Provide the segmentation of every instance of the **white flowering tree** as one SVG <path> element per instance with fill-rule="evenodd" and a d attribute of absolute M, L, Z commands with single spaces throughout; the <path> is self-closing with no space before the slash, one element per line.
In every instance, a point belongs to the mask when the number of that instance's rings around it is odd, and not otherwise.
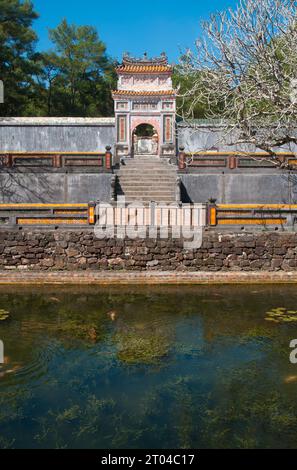
<path fill-rule="evenodd" d="M 185 119 L 191 118 L 194 109 L 199 105 L 206 108 L 208 118 L 220 118 L 225 138 L 228 134 L 228 141 L 231 145 L 244 143 L 252 145 L 267 152 L 273 157 L 280 146 L 296 149 L 297 142 L 296 123 L 297 101 L 297 30 L 296 1 L 288 0 L 242 0 L 236 9 L 213 14 L 210 19 L 202 24 L 203 32 L 202 37 L 196 40 L 196 49 L 187 51 L 181 58 L 178 72 L 188 78 L 189 87 L 182 97 L 187 102 Z"/>

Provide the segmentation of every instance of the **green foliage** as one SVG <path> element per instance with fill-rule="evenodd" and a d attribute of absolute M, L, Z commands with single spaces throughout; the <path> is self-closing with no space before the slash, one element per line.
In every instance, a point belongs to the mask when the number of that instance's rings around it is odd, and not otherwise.
<path fill-rule="evenodd" d="M 177 106 L 177 110 L 179 115 L 184 116 L 188 116 L 189 114 L 191 118 L 199 119 L 207 117 L 207 105 L 200 100 L 195 97 L 192 92 L 190 94 L 189 91 L 193 89 L 194 83 L 196 83 L 197 77 L 197 72 L 195 75 L 187 74 L 182 73 L 181 67 L 177 65 L 174 69 L 173 78 L 172 76 L 174 88 L 178 89 Z"/>
<path fill-rule="evenodd" d="M 105 44 L 101 41 L 95 28 L 88 26 L 69 25 L 65 19 L 54 29 L 50 30 L 50 38 L 53 44 L 53 50 L 43 53 L 38 53 L 35 49 L 37 37 L 31 26 L 38 17 L 30 1 L 12 0 L 0 0 L 0 79 L 4 82 L 5 103 L 1 104 L 0 111 L 2 116 L 110 116 L 113 112 L 113 103 L 111 91 L 115 86 L 116 81 L 115 62 L 107 56 Z"/>
<path fill-rule="evenodd" d="M 33 9 L 33 5 L 30 1 L 10 0 L 0 0 L 0 79 L 3 81 L 5 90 L 5 103 L 0 105 L 1 115 L 7 116 L 28 114 L 28 104 L 34 100 L 34 95 L 38 94 L 38 87 L 34 81 L 34 77 L 39 71 L 35 53 L 35 43 L 37 39 L 36 35 L 32 28 L 32 23 L 38 16 Z"/>
<path fill-rule="evenodd" d="M 276 323 L 280 323 L 285 322 L 283 323 L 296 322 L 297 320 L 297 311 L 293 310 L 287 310 L 286 308 L 278 307 L 280 308 L 276 308 L 269 310 L 271 311 L 266 312 L 266 316 L 265 320 L 270 321 Z"/>
<path fill-rule="evenodd" d="M 103 42 L 99 39 L 97 31 L 92 27 L 71 25 L 64 19 L 58 27 L 50 30 L 50 37 L 54 46 L 54 50 L 42 56 L 45 84 L 47 91 L 47 115 L 70 116 L 99 116 L 112 114 L 113 105 L 111 95 L 111 91 L 115 84 L 114 64 L 106 54 L 106 48 Z"/>

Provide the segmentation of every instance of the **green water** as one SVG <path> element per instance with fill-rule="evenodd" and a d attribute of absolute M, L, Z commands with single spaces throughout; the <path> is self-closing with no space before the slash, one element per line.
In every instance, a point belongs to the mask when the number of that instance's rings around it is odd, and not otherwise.
<path fill-rule="evenodd" d="M 295 310 L 297 294 L 295 286 L 181 287 L 96 288 L 4 289 L 0 289 L 0 308 L 9 311 L 9 318 L 0 322 L 0 338 L 5 344 L 5 364 L 0 367 L 0 448 L 153 448 L 297 448 L 297 366 L 289 362 L 289 342 L 297 336 L 297 322 L 273 322 L 266 320 L 268 311 L 281 307 L 289 311 Z"/>

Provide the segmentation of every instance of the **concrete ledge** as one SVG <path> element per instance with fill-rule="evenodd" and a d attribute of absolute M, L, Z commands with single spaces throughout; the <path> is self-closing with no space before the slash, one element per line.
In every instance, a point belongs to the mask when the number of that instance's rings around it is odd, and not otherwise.
<path fill-rule="evenodd" d="M 0 117 L 0 126 L 89 126 L 115 126 L 115 118 L 111 117 L 106 118 L 92 118 L 70 117 Z"/>
<path fill-rule="evenodd" d="M 106 285 L 156 285 L 201 284 L 286 284 L 297 283 L 297 271 L 293 272 L 283 272 L 285 271 L 271 272 L 266 271 L 260 272 L 239 272 L 235 271 L 229 272 L 190 272 L 150 271 L 142 272 L 120 271 L 108 272 L 104 271 L 96 272 L 91 271 L 87 272 L 57 272 L 59 271 L 45 272 L 32 271 L 30 272 L 0 272 L 0 285 Z"/>

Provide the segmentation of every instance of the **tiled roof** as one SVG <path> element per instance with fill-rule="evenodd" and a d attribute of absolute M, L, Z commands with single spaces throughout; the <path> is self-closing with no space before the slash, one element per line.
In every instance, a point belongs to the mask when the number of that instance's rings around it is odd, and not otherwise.
<path fill-rule="evenodd" d="M 115 95 L 142 96 L 154 96 L 171 95 L 175 95 L 177 91 L 173 90 L 167 90 L 147 91 L 142 91 L 124 90 L 117 90 L 113 91 L 114 96 Z"/>
<path fill-rule="evenodd" d="M 172 66 L 166 65 L 123 65 L 119 67 L 118 66 L 117 72 L 120 73 L 168 73 L 172 72 Z"/>

